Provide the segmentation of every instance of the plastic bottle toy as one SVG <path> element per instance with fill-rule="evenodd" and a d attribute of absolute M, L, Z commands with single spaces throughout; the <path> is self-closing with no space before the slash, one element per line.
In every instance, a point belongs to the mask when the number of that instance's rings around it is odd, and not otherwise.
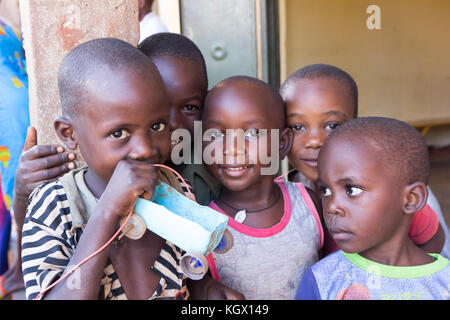
<path fill-rule="evenodd" d="M 208 269 L 208 264 L 205 257 L 215 249 L 222 239 L 228 221 L 227 217 L 206 206 L 202 206 L 182 195 L 173 188 L 164 182 L 160 182 L 160 184 L 156 186 L 155 191 L 150 201 L 140 198 L 136 201 L 133 213 L 128 220 L 127 224 L 123 229 L 123 233 L 130 239 L 140 239 L 148 229 L 156 234 L 172 243 L 186 252 L 181 259 L 181 267 L 186 276 L 194 280 L 202 279 Z"/>

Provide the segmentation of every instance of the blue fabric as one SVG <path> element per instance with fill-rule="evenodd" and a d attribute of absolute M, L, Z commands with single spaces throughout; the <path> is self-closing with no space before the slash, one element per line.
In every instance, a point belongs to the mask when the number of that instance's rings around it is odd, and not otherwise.
<path fill-rule="evenodd" d="M 29 125 L 28 94 L 28 79 L 25 67 L 25 59 L 23 55 L 21 39 L 19 32 L 0 20 L 0 147 L 2 151 L 2 157 L 0 163 L 3 191 L 7 197 L 6 204 L 8 207 L 13 196 L 14 179 L 17 166 L 25 139 L 26 131 Z"/>
<path fill-rule="evenodd" d="M 14 186 L 14 179 L 21 152 L 25 139 L 27 127 L 29 126 L 29 120 L 28 79 L 26 71 L 25 60 L 22 48 L 22 41 L 21 36 L 18 30 L 8 25 L 0 17 L 0 161 L 1 183 L 4 201 L 6 208 L 0 212 L 0 264 L 3 269 L 7 260 L 6 254 L 10 237 L 11 223 L 11 217 L 8 210 L 12 202 Z"/>
<path fill-rule="evenodd" d="M 308 290 L 312 287 L 312 276 L 316 284 L 317 290 L 322 300 L 448 300 L 450 296 L 449 288 L 450 278 L 450 267 L 448 259 L 436 254 L 429 254 L 436 260 L 428 264 L 417 266 L 393 266 L 380 264 L 365 258 L 357 254 L 347 254 L 340 250 L 315 263 L 311 268 L 310 279 L 305 279 L 305 283 L 301 282 L 301 291 Z"/>
<path fill-rule="evenodd" d="M 4 272 L 8 270 L 8 262 L 7 258 L 8 246 L 10 236 L 11 228 L 11 217 L 5 206 L 3 202 L 2 193 L 0 187 L 0 245 L 1 243 L 0 250 L 0 275 L 4 273 Z"/>
<path fill-rule="evenodd" d="M 295 299 L 298 300 L 321 300 L 321 299 L 318 287 L 313 273 L 311 269 L 311 267 L 309 267 L 305 272 L 298 288 Z"/>

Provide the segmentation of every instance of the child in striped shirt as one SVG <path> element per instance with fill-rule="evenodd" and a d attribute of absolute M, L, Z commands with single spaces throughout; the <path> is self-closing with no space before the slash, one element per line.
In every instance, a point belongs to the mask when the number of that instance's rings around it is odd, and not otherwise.
<path fill-rule="evenodd" d="M 167 95 L 161 76 L 153 63 L 142 53 L 126 42 L 116 39 L 95 39 L 74 48 L 63 61 L 58 76 L 58 80 L 63 116 L 55 121 L 56 133 L 69 149 L 79 148 L 88 166 L 71 172 L 59 179 L 44 183 L 34 190 L 30 197 L 23 232 L 22 261 L 27 298 L 89 299 L 186 299 L 190 297 L 185 275 L 181 272 L 180 261 L 182 250 L 148 230 L 138 241 L 124 238 L 101 252 L 80 267 L 74 274 L 47 291 L 52 283 L 110 239 L 116 231 L 120 220 L 129 214 L 138 196 L 149 200 L 159 180 L 164 180 L 160 170 L 155 170 L 154 164 L 163 163 L 168 159 L 170 151 L 169 110 Z"/>

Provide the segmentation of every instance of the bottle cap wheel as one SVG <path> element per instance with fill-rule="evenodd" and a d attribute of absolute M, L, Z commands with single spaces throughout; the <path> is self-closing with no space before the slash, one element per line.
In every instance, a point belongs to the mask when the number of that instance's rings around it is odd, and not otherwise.
<path fill-rule="evenodd" d="M 231 233 L 228 229 L 225 229 L 222 238 L 219 243 L 214 250 L 214 252 L 219 254 L 223 254 L 227 252 L 233 247 L 234 243 L 233 237 Z"/>
<path fill-rule="evenodd" d="M 127 233 L 124 235 L 133 240 L 135 240 L 140 239 L 145 233 L 147 228 L 145 223 L 143 219 L 139 216 L 135 214 L 132 214 L 129 219 L 126 226 L 122 230 Z M 121 219 L 121 224 L 125 221 L 126 217 L 125 217 Z M 129 226 L 133 226 L 132 228 Z"/>
<path fill-rule="evenodd" d="M 183 272 L 187 277 L 193 280 L 198 280 L 202 279 L 208 270 L 208 263 L 204 255 L 199 253 L 186 253 L 181 257 L 180 261 L 180 265 Z"/>

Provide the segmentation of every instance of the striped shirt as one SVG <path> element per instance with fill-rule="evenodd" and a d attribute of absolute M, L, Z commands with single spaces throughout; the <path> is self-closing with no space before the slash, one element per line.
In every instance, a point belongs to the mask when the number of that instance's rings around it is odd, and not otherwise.
<path fill-rule="evenodd" d="M 70 189 L 60 180 L 66 177 L 42 184 L 34 190 L 29 199 L 25 221 L 22 232 L 22 265 L 27 299 L 33 299 L 41 292 L 59 278 L 67 267 L 81 237 L 87 220 L 81 220 L 74 211 L 89 212 L 94 208 L 97 201 L 85 184 L 83 177 L 86 167 L 69 173 L 73 175 L 81 201 L 73 202 Z M 149 268 L 161 277 L 156 290 L 149 299 L 161 300 L 172 299 L 189 299 L 189 294 L 186 284 L 186 276 L 181 272 L 180 259 L 184 252 L 180 249 L 167 241 L 163 244 L 160 254 L 155 261 Z M 113 265 L 108 259 L 105 267 L 98 298 L 109 300 L 127 298 Z M 77 286 L 76 279 L 72 285 Z"/>

